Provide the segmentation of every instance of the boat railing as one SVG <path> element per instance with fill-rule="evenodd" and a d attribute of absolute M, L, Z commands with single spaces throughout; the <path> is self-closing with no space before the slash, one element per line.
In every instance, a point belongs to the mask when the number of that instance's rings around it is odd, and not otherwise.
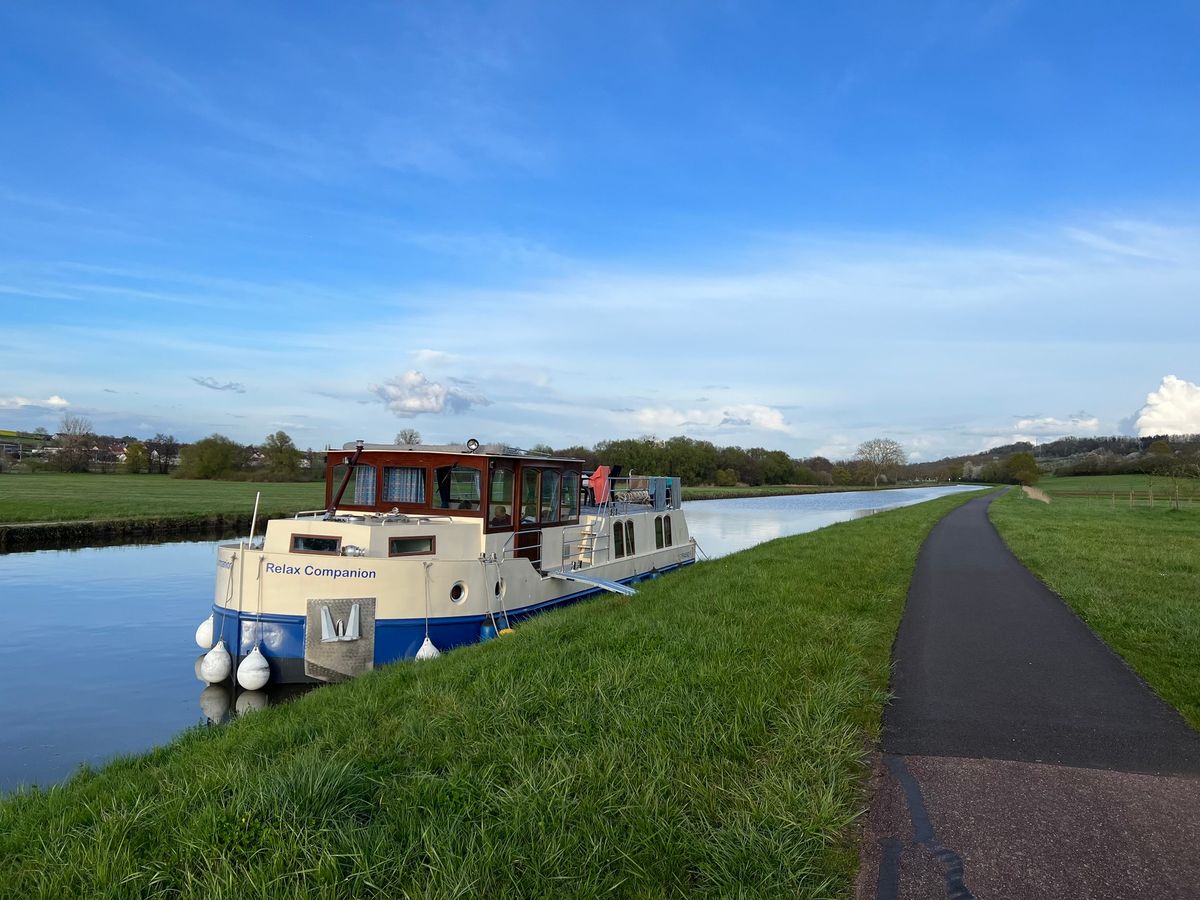
<path fill-rule="evenodd" d="M 609 533 L 606 528 L 606 520 L 602 518 L 592 518 L 574 525 L 563 528 L 562 539 L 562 568 L 572 570 L 590 567 L 598 560 L 607 560 Z"/>
<path fill-rule="evenodd" d="M 608 478 L 608 498 L 595 506 L 601 516 L 625 515 L 650 510 L 661 511 L 680 508 L 682 500 L 682 487 L 680 478 L 665 476 L 648 476 L 629 475 Z M 594 504 L 594 492 L 592 498 Z"/>
<path fill-rule="evenodd" d="M 331 517 L 327 517 L 327 510 L 319 509 L 294 513 L 294 519 L 312 518 L 329 521 L 344 522 L 353 522 L 357 524 L 395 524 L 441 522 L 453 522 L 453 516 L 434 514 L 410 514 L 397 512 L 351 511 L 336 513 Z"/>

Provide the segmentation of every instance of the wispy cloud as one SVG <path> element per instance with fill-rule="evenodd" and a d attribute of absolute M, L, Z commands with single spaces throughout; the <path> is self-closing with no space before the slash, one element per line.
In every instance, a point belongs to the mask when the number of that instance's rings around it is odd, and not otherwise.
<path fill-rule="evenodd" d="M 57 395 L 53 395 L 48 398 L 40 401 L 18 396 L 0 397 L 0 409 L 43 408 L 41 409 L 60 410 L 65 409 L 71 405 L 69 401 Z"/>
<path fill-rule="evenodd" d="M 636 421 L 644 428 L 652 430 L 689 430 L 714 431 L 729 429 L 757 428 L 762 430 L 786 433 L 790 430 L 780 411 L 766 406 L 749 404 L 745 405 L 683 411 L 668 407 L 650 407 L 637 410 L 634 414 Z"/>
<path fill-rule="evenodd" d="M 238 393 L 246 393 L 245 387 L 240 383 L 230 381 L 222 383 L 216 379 L 208 376 L 202 377 L 197 377 L 193 376 L 191 380 L 198 385 L 216 391 L 232 391 Z"/>

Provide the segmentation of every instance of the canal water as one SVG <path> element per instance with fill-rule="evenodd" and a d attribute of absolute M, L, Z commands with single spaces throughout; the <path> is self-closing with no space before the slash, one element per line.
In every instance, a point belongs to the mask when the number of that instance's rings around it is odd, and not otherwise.
<path fill-rule="evenodd" d="M 205 687 L 195 676 L 195 628 L 210 612 L 216 541 L 208 541 L 0 554 L 0 794 L 27 784 L 47 785 L 65 778 L 82 764 L 98 765 L 120 754 L 139 752 L 167 741 L 187 727 L 222 720 L 232 711 L 266 699 L 258 692 L 235 699 L 223 688 Z M 769 540 L 971 488 L 944 487 L 694 502 L 685 505 L 690 529 L 705 554 L 719 556 Z M 268 695 L 272 703 L 297 693 L 291 688 Z"/>

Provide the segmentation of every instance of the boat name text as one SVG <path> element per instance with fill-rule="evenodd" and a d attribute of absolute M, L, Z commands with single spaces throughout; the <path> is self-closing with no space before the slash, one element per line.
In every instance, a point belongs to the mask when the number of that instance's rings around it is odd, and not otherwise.
<path fill-rule="evenodd" d="M 376 571 L 361 569 L 345 569 L 318 567 L 310 564 L 302 567 L 272 563 L 268 562 L 265 566 L 266 572 L 272 574 L 314 576 L 318 577 L 345 578 L 374 579 L 377 575 Z"/>

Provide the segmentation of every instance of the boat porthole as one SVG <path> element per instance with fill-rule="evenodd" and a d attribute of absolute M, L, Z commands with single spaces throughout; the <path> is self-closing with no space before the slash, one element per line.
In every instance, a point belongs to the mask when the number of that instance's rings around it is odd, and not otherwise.
<path fill-rule="evenodd" d="M 451 601 L 455 603 L 461 603 L 465 601 L 468 592 L 466 584 L 462 581 L 458 581 L 452 585 L 449 594 Z"/>
<path fill-rule="evenodd" d="M 495 582 L 494 593 L 497 598 L 502 594 L 502 580 L 498 580 Z"/>

